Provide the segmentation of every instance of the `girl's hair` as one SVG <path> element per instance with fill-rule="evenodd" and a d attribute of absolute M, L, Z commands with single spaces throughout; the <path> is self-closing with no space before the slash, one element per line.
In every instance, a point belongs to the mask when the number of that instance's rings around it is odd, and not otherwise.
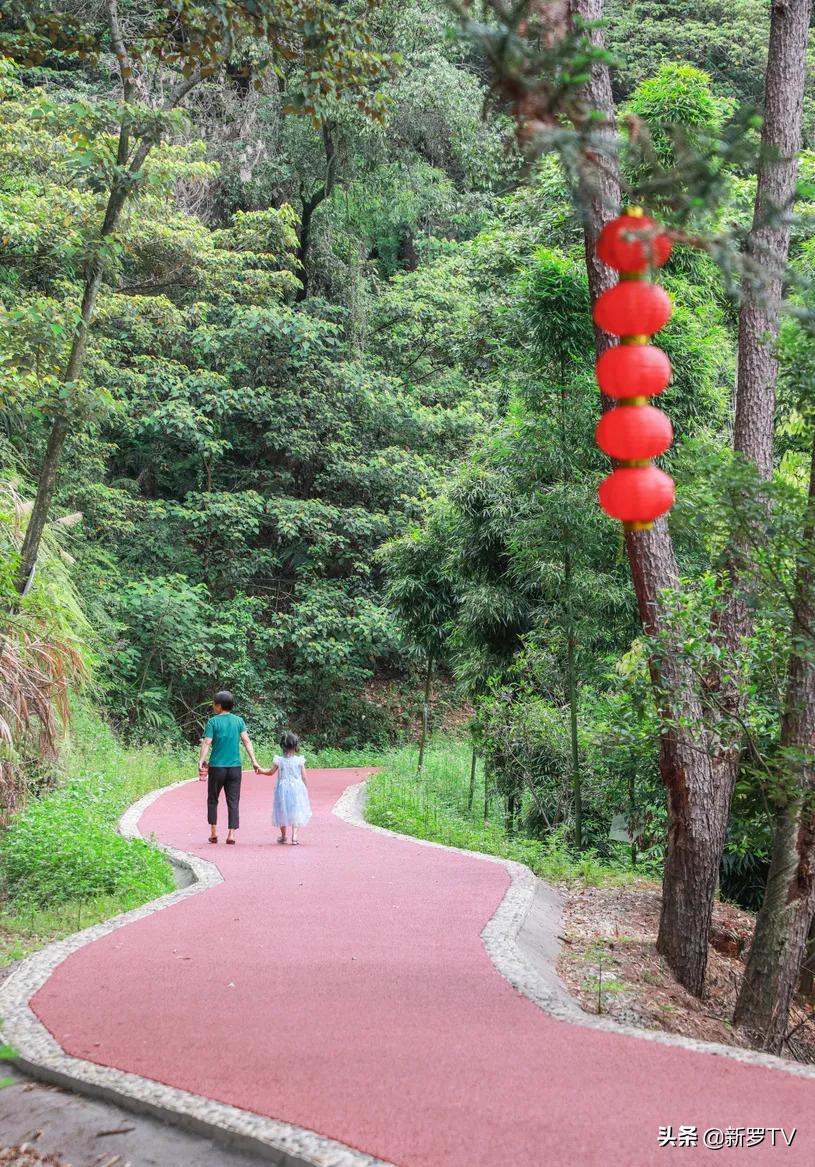
<path fill-rule="evenodd" d="M 289 751 L 296 751 L 300 744 L 300 740 L 298 736 L 290 731 L 283 734 L 280 740 L 280 745 L 284 752 Z"/>

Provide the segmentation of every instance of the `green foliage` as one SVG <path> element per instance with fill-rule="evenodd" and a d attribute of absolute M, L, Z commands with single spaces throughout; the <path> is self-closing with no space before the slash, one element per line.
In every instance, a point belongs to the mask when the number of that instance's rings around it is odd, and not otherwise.
<path fill-rule="evenodd" d="M 431 519 L 424 528 L 414 528 L 382 549 L 380 556 L 387 578 L 385 595 L 405 634 L 410 648 L 421 652 L 428 661 L 443 660 L 450 628 L 456 609 L 456 587 L 449 568 L 442 524 Z"/>
<path fill-rule="evenodd" d="M 762 0 L 681 0 L 606 0 L 606 42 L 617 60 L 613 74 L 616 100 L 624 101 L 639 84 L 657 74 L 663 65 L 676 63 L 693 65 L 709 75 L 716 96 L 735 100 L 739 105 L 756 110 L 761 106 L 769 30 L 769 8 Z M 815 107 L 808 97 L 805 122 L 806 137 L 810 142 L 815 125 Z"/>
<path fill-rule="evenodd" d="M 656 75 L 640 82 L 631 95 L 625 107 L 627 112 L 645 123 L 645 130 L 650 136 L 649 144 L 659 165 L 667 169 L 682 165 L 687 169 L 694 156 L 716 149 L 716 140 L 735 103 L 730 99 L 718 97 L 713 93 L 710 75 L 689 65 L 666 63 L 661 65 Z"/>
<path fill-rule="evenodd" d="M 189 775 L 189 755 L 164 747 L 127 748 L 118 741 L 96 711 L 84 702 L 74 706 L 71 730 L 56 774 L 57 788 L 31 800 L 0 836 L 0 963 L 20 957 L 31 948 L 174 890 L 171 866 L 152 846 L 139 840 L 127 841 L 117 834 L 116 825 L 122 812 L 145 793 Z"/>
<path fill-rule="evenodd" d="M 13 585 L 26 506 L 13 481 L 0 480 L 0 622 L 0 822 L 24 802 L 28 788 L 37 786 L 57 756 L 68 711 L 70 692 L 85 682 L 95 659 L 88 643 L 91 631 L 70 571 L 73 560 L 66 548 L 76 516 L 61 516 L 46 527 L 37 576 L 21 603 Z"/>
<path fill-rule="evenodd" d="M 562 832 L 553 832 L 543 841 L 521 832 L 510 834 L 504 827 L 500 810 L 497 818 L 485 813 L 484 770 L 478 767 L 474 799 L 469 809 L 470 749 L 462 743 L 434 741 L 428 749 L 423 771 L 417 776 L 415 753 L 411 748 L 393 751 L 382 759 L 380 772 L 368 780 L 367 788 L 366 819 L 371 823 L 394 831 L 464 849 L 478 851 L 527 864 L 534 872 L 544 878 L 596 886 L 608 881 L 623 881 L 628 871 L 625 862 L 600 862 L 591 850 L 575 856 Z M 487 783 L 486 803 L 494 809 L 494 793 Z"/>
<path fill-rule="evenodd" d="M 296 60 L 299 74 L 287 97 L 293 111 L 316 117 L 324 107 L 350 96 L 370 117 L 381 118 L 385 107 L 379 84 L 386 78 L 397 59 L 378 50 L 367 26 L 380 7 L 379 0 L 365 0 L 352 11 L 339 10 L 328 0 L 286 0 L 248 5 L 230 2 L 211 5 L 182 0 L 172 11 L 131 6 L 126 11 L 128 40 L 125 60 L 120 62 L 125 83 L 136 81 L 140 67 L 154 65 L 158 61 L 187 78 L 196 71 L 209 78 L 231 63 L 234 75 L 247 82 L 270 68 L 282 74 L 284 65 Z M 42 0 L 24 5 L 12 0 L 6 15 L 5 38 L 9 53 L 28 64 L 72 65 L 98 51 L 100 38 L 106 43 L 110 35 L 103 12 L 76 12 L 71 5 Z"/>
<path fill-rule="evenodd" d="M 83 515 L 78 577 L 92 621 L 101 632 L 106 697 L 118 722 L 135 734 L 172 734 L 176 722 L 193 735 L 211 689 L 228 683 L 243 694 L 244 709 L 272 733 L 291 717 L 318 733 L 382 740 L 389 732 L 357 692 L 376 670 L 396 657 L 396 632 L 381 595 L 374 554 L 382 542 L 414 522 L 444 476 L 446 461 L 460 457 L 480 417 L 490 395 L 471 390 L 462 372 L 456 383 L 423 385 L 424 368 L 396 379 L 387 366 L 356 352 L 345 338 L 343 316 L 318 299 L 298 309 L 287 302 L 298 287 L 298 220 L 290 206 L 238 209 L 214 228 L 184 209 L 217 181 L 218 169 L 200 141 L 154 148 L 151 177 L 128 207 L 115 252 L 111 254 L 80 390 L 88 400 L 83 438 L 73 446 L 63 481 L 63 501 Z M 82 252 L 100 207 L 93 170 L 64 165 L 74 150 L 78 108 L 59 106 L 44 89 L 29 91 L 9 74 L 14 100 L 5 106 L 8 171 L 29 184 L 29 196 L 16 211 L 15 229 L 25 232 L 6 299 L 18 323 L 8 331 L 6 423 L 21 460 L 35 467 L 43 448 L 67 334 L 66 316 L 78 293 Z M 87 199 L 87 219 L 77 222 L 77 263 L 54 253 L 53 230 L 66 194 Z M 377 343 L 388 345 L 417 294 L 409 278 L 382 309 L 393 312 Z M 82 115 L 103 133 L 107 111 L 85 100 Z M 31 113 L 47 108 L 48 135 L 32 139 Z M 463 328 L 475 325 L 462 282 L 459 296 Z M 37 155 L 38 165 L 28 168 L 16 150 Z"/>
<path fill-rule="evenodd" d="M 2 847 L 2 874 L 7 894 L 16 910 L 26 907 L 39 908 L 72 900 L 90 900 L 103 895 L 120 897 L 123 902 L 136 897 L 153 898 L 172 889 L 166 863 L 156 851 L 140 840 L 126 840 L 114 834 L 104 822 L 97 821 L 98 809 L 88 798 L 88 783 L 71 784 L 41 799 L 32 801 L 7 830 Z"/>
<path fill-rule="evenodd" d="M 197 738 L 213 688 L 232 687 L 260 747 L 290 725 L 307 737 L 322 764 L 366 765 L 398 737 L 398 722 L 377 690 L 432 657 L 475 713 L 470 731 L 481 757 L 473 791 L 465 748 L 434 750 L 418 783 L 409 752 L 389 755 L 371 787 L 370 814 L 414 833 L 519 858 L 556 877 L 616 864 L 621 847 L 608 839 L 612 819 L 624 816 L 640 863 L 659 862 L 666 820 L 656 756 L 659 729 L 620 532 L 596 507 L 596 485 L 608 469 L 592 441 L 598 407 L 581 219 L 572 187 L 586 156 L 577 91 L 594 61 L 607 59 L 578 29 L 562 40 L 545 26 L 548 7 L 486 5 L 463 39 L 449 33 L 450 7 L 437 1 L 183 6 L 185 42 L 171 45 L 162 12 L 123 3 L 134 59 L 122 65 L 124 104 L 110 96 L 111 44 L 96 9 L 43 5 L 2 15 L 0 75 L 0 466 L 11 487 L 0 501 L 0 598 L 11 608 L 16 550 L 54 416 L 74 421 L 38 573 L 14 624 L 20 660 L 60 643 L 76 653 L 77 677 L 93 662 L 103 706 L 130 743 Z M 661 276 L 675 306 L 661 339 L 675 370 L 663 400 L 678 439 L 664 461 L 681 485 L 671 523 L 686 585 L 671 624 L 699 678 L 725 663 L 709 631 L 732 530 L 747 530 L 756 547 L 756 631 L 740 667 L 751 747 L 737 791 L 725 879 L 752 895 L 767 852 L 767 805 L 781 796 L 792 761 L 777 750 L 793 569 L 809 553 L 796 543 L 812 427 L 810 304 L 813 159 L 804 155 L 793 243 L 797 286 L 779 346 L 779 466 L 769 532 L 760 487 L 726 456 L 735 370 L 735 305 L 729 294 L 750 220 L 768 10 L 756 0 L 712 4 L 609 0 L 607 37 L 616 56 L 624 187 L 690 235 L 705 234 L 710 251 L 679 245 Z M 161 877 L 152 853 L 109 834 L 124 793 L 109 757 L 86 768 L 26 810 L 45 841 L 65 836 L 65 862 L 54 866 L 25 814 L 10 832 L 9 887 L 31 858 L 38 904 L 68 870 L 98 910 L 146 894 Z M 99 261 L 104 277 L 81 379 L 61 383 L 89 261 Z M 34 768 L 39 714 L 2 747 L 34 792 L 48 787 L 54 767 Z M 189 114 L 164 109 L 146 82 L 159 54 L 161 87 L 205 66 Z M 522 93 L 526 138 L 545 137 L 553 150 L 524 173 L 508 109 Z M 133 142 L 153 142 L 148 166 L 126 175 L 116 154 L 122 121 Z M 118 231 L 99 241 L 105 198 L 118 182 L 128 191 Z M 704 710 L 710 734 L 734 730 L 713 708 Z M 573 855 L 582 790 L 584 857 Z M 124 774 L 149 753 L 116 755 Z M 492 93 L 508 100 L 484 117 Z M 59 926 L 39 913 L 44 934 Z"/>

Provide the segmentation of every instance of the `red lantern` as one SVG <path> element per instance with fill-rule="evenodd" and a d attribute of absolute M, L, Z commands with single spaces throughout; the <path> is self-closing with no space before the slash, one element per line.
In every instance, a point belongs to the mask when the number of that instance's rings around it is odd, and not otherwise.
<path fill-rule="evenodd" d="M 598 487 L 598 496 L 601 507 L 610 516 L 635 527 L 650 525 L 655 519 L 669 510 L 674 503 L 674 483 L 670 477 L 653 465 L 616 468 Z"/>
<path fill-rule="evenodd" d="M 594 322 L 605 331 L 620 336 L 649 335 L 661 329 L 669 320 L 672 310 L 670 298 L 661 286 L 642 281 L 623 281 L 603 293 L 594 304 Z"/>
<path fill-rule="evenodd" d="M 663 232 L 659 231 L 654 221 L 647 216 L 628 213 L 616 218 L 605 225 L 600 235 L 596 248 L 597 254 L 604 263 L 618 271 L 633 274 L 642 274 L 650 268 L 661 267 L 668 259 L 672 250 L 671 239 Z"/>
<path fill-rule="evenodd" d="M 649 397 L 661 393 L 671 381 L 671 362 L 664 352 L 655 346 L 646 344 L 619 345 L 605 351 L 598 360 L 596 368 L 597 381 L 603 393 L 611 398 Z"/>
<path fill-rule="evenodd" d="M 596 440 L 599 447 L 613 459 L 626 462 L 645 460 L 659 455 L 666 451 L 673 440 L 673 431 L 669 418 L 660 410 L 650 405 L 621 405 L 606 412 L 596 427 Z"/>
<path fill-rule="evenodd" d="M 602 509 L 632 531 L 652 526 L 653 520 L 670 510 L 674 500 L 674 481 L 649 460 L 667 450 L 674 434 L 667 415 L 648 404 L 648 397 L 662 392 L 671 379 L 671 364 L 665 353 L 647 342 L 650 336 L 664 327 L 671 315 L 671 301 L 664 289 L 642 278 L 649 267 L 661 267 L 671 254 L 671 240 L 638 208 L 633 208 L 604 227 L 595 251 L 602 261 L 624 274 L 620 282 L 597 298 L 593 313 L 595 324 L 604 331 L 624 338 L 622 345 L 604 351 L 596 365 L 596 378 L 603 393 L 623 403 L 605 413 L 596 427 L 596 441 L 618 466 L 599 486 L 598 497 Z"/>

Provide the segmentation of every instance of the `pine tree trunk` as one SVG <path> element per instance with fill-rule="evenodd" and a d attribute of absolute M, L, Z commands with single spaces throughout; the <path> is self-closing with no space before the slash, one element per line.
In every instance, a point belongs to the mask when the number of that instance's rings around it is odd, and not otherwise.
<path fill-rule="evenodd" d="M 651 655 L 649 665 L 656 704 L 665 725 L 660 738 L 660 771 L 668 798 L 668 834 L 663 875 L 663 891 L 657 947 L 681 983 L 693 994 L 701 995 L 704 985 L 711 917 L 727 820 L 714 817 L 715 783 L 703 728 L 703 712 L 694 676 L 668 634 Z M 678 575 L 672 542 L 664 519 L 658 520 L 650 530 L 627 533 L 626 541 L 643 629 L 651 638 L 663 633 L 661 591 L 677 589 Z"/>
<path fill-rule="evenodd" d="M 772 6 L 760 161 L 752 227 L 746 245 L 746 264 L 739 320 L 738 365 L 733 442 L 734 451 L 754 464 L 761 479 L 767 481 L 772 477 L 775 398 L 777 371 L 776 346 L 790 236 L 790 212 L 795 196 L 801 135 L 802 111 L 807 71 L 807 39 L 813 0 L 774 0 Z M 751 554 L 751 538 L 744 534 L 736 538 L 730 550 L 727 572 L 730 589 L 711 630 L 731 661 L 737 661 L 753 628 L 752 582 L 743 565 Z M 736 734 L 733 740 L 719 751 L 714 761 L 717 820 L 728 816 L 741 758 L 741 742 Z M 731 669 L 716 681 L 715 692 L 719 707 L 737 723 L 745 703 Z"/>
<path fill-rule="evenodd" d="M 740 314 L 737 387 L 733 447 L 754 463 L 763 479 L 770 479 L 773 469 L 773 421 L 777 372 L 776 345 L 791 227 L 790 214 L 795 196 L 801 135 L 802 111 L 806 80 L 806 56 L 812 0 L 773 0 L 765 89 L 762 152 L 752 226 L 746 248 L 749 269 L 743 282 Z"/>
<path fill-rule="evenodd" d="M 809 930 L 804 956 L 801 967 L 798 986 L 798 993 L 806 999 L 811 1000 L 815 991 L 815 915 L 813 915 Z"/>
<path fill-rule="evenodd" d="M 610 73 L 607 65 L 595 63 L 588 83 L 582 88 L 581 101 L 587 114 L 596 110 L 603 118 L 589 134 L 580 167 L 580 205 L 583 219 L 585 259 L 592 302 L 617 282 L 617 274 L 598 259 L 596 245 L 604 224 L 618 214 L 621 200 L 618 160 L 616 150 L 616 115 Z M 576 15 L 585 23 L 603 21 L 604 0 L 569 0 L 572 21 Z M 618 342 L 610 335 L 594 324 L 595 347 L 598 355 Z M 601 27 L 593 27 L 589 34 L 592 44 L 603 47 L 603 36 Z M 608 408 L 614 403 L 603 397 L 603 409 Z"/>
<path fill-rule="evenodd" d="M 691 992 L 701 996 L 704 984 L 712 904 L 717 883 L 719 860 L 727 822 L 711 818 L 715 786 L 705 742 L 703 712 L 692 672 L 677 649 L 666 642 L 651 656 L 650 669 L 657 704 L 665 720 L 673 727 L 662 731 L 660 746 L 660 772 L 667 791 L 669 822 L 658 946 L 679 981 Z M 581 177 L 580 199 L 584 217 L 584 237 L 588 279 L 592 302 L 616 282 L 617 276 L 596 257 L 596 243 L 604 223 L 619 212 L 620 190 L 613 143 L 615 112 L 608 66 L 596 63 L 582 95 L 586 110 L 602 114 L 601 129 L 593 130 L 584 152 L 586 161 Z M 662 592 L 678 588 L 678 572 L 672 543 L 665 519 L 659 519 L 650 530 L 628 534 L 626 546 L 643 629 L 652 638 L 661 631 Z M 571 0 L 571 11 L 586 21 L 602 20 L 603 0 Z M 595 329 L 597 355 L 616 342 L 601 330 Z M 603 43 L 599 27 L 590 33 L 595 43 Z"/>
<path fill-rule="evenodd" d="M 815 625 L 815 569 L 811 558 L 815 539 L 815 447 L 813 443 L 808 512 L 796 582 L 785 707 L 781 736 L 782 755 L 788 759 L 786 799 L 779 809 L 765 896 L 759 914 L 734 1017 L 763 1048 L 779 1054 L 787 1031 L 788 1016 L 806 948 L 815 907 L 815 647 L 812 630 Z"/>

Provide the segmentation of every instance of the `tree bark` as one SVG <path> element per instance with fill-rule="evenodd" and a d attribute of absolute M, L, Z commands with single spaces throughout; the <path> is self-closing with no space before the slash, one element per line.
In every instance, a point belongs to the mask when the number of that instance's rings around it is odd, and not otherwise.
<path fill-rule="evenodd" d="M 20 595 L 24 593 L 33 573 L 56 486 L 63 448 L 70 429 L 69 419 L 61 409 L 53 422 L 38 482 L 37 491 L 23 541 L 15 587 Z M 103 275 L 102 263 L 97 256 L 91 260 L 86 278 L 79 319 L 62 382 L 68 386 L 75 384 L 82 375 L 89 332 Z M 100 242 L 114 230 L 125 198 L 113 200 L 117 193 L 115 189 L 111 192 L 100 237 Z"/>
<path fill-rule="evenodd" d="M 627 533 L 626 541 L 642 625 L 648 637 L 662 638 L 651 653 L 649 665 L 656 704 L 664 726 L 660 739 L 660 771 L 668 798 L 668 832 L 663 877 L 663 889 L 657 947 L 682 985 L 697 996 L 703 994 L 712 908 L 717 884 L 720 858 L 727 824 L 715 816 L 715 781 L 705 741 L 703 711 L 694 675 L 664 623 L 662 592 L 678 588 L 678 572 L 672 543 L 665 519 L 659 519 L 651 530 Z"/>
<path fill-rule="evenodd" d="M 308 298 L 309 288 L 308 256 L 311 243 L 313 215 L 321 203 L 330 196 L 336 183 L 337 158 L 331 123 L 322 121 L 322 136 L 326 162 L 325 178 L 321 186 L 308 197 L 301 188 L 301 221 L 297 256 L 301 265 L 301 287 L 295 296 L 296 302 L 301 302 Z"/>
<path fill-rule="evenodd" d="M 808 935 L 798 983 L 798 993 L 808 1000 L 812 999 L 815 988 L 815 915 L 813 915 Z"/>
<path fill-rule="evenodd" d="M 131 78 L 132 65 L 123 41 L 116 0 L 107 0 L 112 42 L 119 66 L 124 105 L 117 144 L 117 174 L 112 183 L 98 242 L 101 246 L 116 230 L 124 205 L 155 142 L 154 138 L 143 139 L 128 162 L 130 146 L 130 113 L 127 106 L 133 88 Z M 23 541 L 15 583 L 18 594 L 24 594 L 33 575 L 45 526 L 53 499 L 65 441 L 70 431 L 70 421 L 65 412 L 60 410 L 53 422 L 39 479 L 35 498 Z M 73 386 L 82 376 L 89 334 L 104 273 L 103 261 L 98 249 L 88 262 L 79 319 L 62 381 L 65 386 Z M 202 80 L 197 71 L 182 80 L 163 106 L 164 111 L 172 109 Z"/>
<path fill-rule="evenodd" d="M 759 912 L 734 1017 L 763 1048 L 780 1054 L 787 1031 L 788 1016 L 807 944 L 815 906 L 815 641 L 815 570 L 811 553 L 815 540 L 815 446 L 813 442 L 808 511 L 796 581 L 787 687 L 781 735 L 782 756 L 788 768 L 784 801 L 779 807 L 765 897 Z"/>
<path fill-rule="evenodd" d="M 429 714 L 431 694 L 432 678 L 433 668 L 434 662 L 432 656 L 428 656 L 422 714 L 422 729 L 420 743 L 419 755 L 417 765 L 417 773 L 421 772 L 423 768 L 424 758 L 428 733 Z"/>
<path fill-rule="evenodd" d="M 581 102 L 587 115 L 596 110 L 603 118 L 588 135 L 582 155 L 579 179 L 579 199 L 583 220 L 585 259 L 592 302 L 617 282 L 617 274 L 598 259 L 596 245 L 603 226 L 619 212 L 621 198 L 617 152 L 616 114 L 610 72 L 606 65 L 594 63 L 590 79 L 582 88 Z M 570 0 L 570 17 L 573 24 L 577 16 L 585 23 L 602 21 L 605 0 Z M 595 324 L 594 331 L 597 356 L 618 342 Z M 600 48 L 603 44 L 602 28 L 596 26 L 588 33 L 592 43 Z M 611 407 L 612 401 L 603 397 L 603 409 Z"/>
<path fill-rule="evenodd" d="M 765 88 L 762 151 L 752 227 L 746 243 L 747 272 L 743 282 L 739 324 L 739 351 L 733 448 L 755 463 L 761 477 L 769 480 L 773 471 L 773 421 L 777 372 L 776 343 L 791 229 L 790 215 L 795 196 L 806 73 L 806 56 L 812 0 L 773 0 Z"/>
<path fill-rule="evenodd" d="M 773 473 L 773 445 L 777 360 L 775 352 L 791 228 L 790 213 L 795 196 L 801 138 L 802 110 L 807 71 L 806 56 L 812 0 L 775 0 L 772 4 L 760 161 L 752 227 L 747 239 L 739 321 L 738 363 L 733 440 L 734 452 L 753 463 L 761 479 L 769 482 Z M 743 565 L 750 551 L 748 538 L 736 536 L 731 547 L 727 571 L 728 587 L 726 599 L 714 622 L 713 634 L 734 663 L 742 653 L 744 641 L 753 631 L 752 583 Z M 738 737 L 719 751 L 715 759 L 717 818 L 728 817 L 740 763 L 742 744 Z M 731 666 L 726 678 L 716 677 L 713 686 L 720 709 L 737 725 L 744 701 Z"/>
<path fill-rule="evenodd" d="M 706 748 L 702 706 L 691 669 L 684 662 L 678 648 L 667 640 L 651 650 L 650 670 L 656 702 L 666 726 L 660 739 L 660 772 L 667 791 L 669 822 L 658 946 L 680 983 L 699 996 L 704 986 L 712 905 L 718 878 L 718 862 L 727 824 L 712 821 L 714 786 L 711 764 Z M 615 110 L 609 70 L 605 64 L 595 64 L 582 96 L 586 111 L 601 115 L 600 128 L 590 131 L 584 151 L 585 164 L 580 175 L 580 198 L 584 219 L 584 239 L 588 280 L 592 303 L 618 279 L 596 256 L 596 243 L 604 223 L 618 213 L 620 202 L 619 176 L 614 145 Z M 626 548 L 644 632 L 652 639 L 664 633 L 662 593 L 678 588 L 678 572 L 673 545 L 664 517 L 650 529 L 626 535 Z M 571 14 L 593 22 L 603 19 L 603 0 L 571 0 Z M 616 342 L 607 334 L 595 328 L 597 356 Z M 603 44 L 600 28 L 594 28 L 590 34 L 595 44 Z"/>
<path fill-rule="evenodd" d="M 467 803 L 468 812 L 472 812 L 474 798 L 477 760 L 477 753 L 475 747 L 473 747 L 471 761 L 468 796 L 468 805 Z"/>

